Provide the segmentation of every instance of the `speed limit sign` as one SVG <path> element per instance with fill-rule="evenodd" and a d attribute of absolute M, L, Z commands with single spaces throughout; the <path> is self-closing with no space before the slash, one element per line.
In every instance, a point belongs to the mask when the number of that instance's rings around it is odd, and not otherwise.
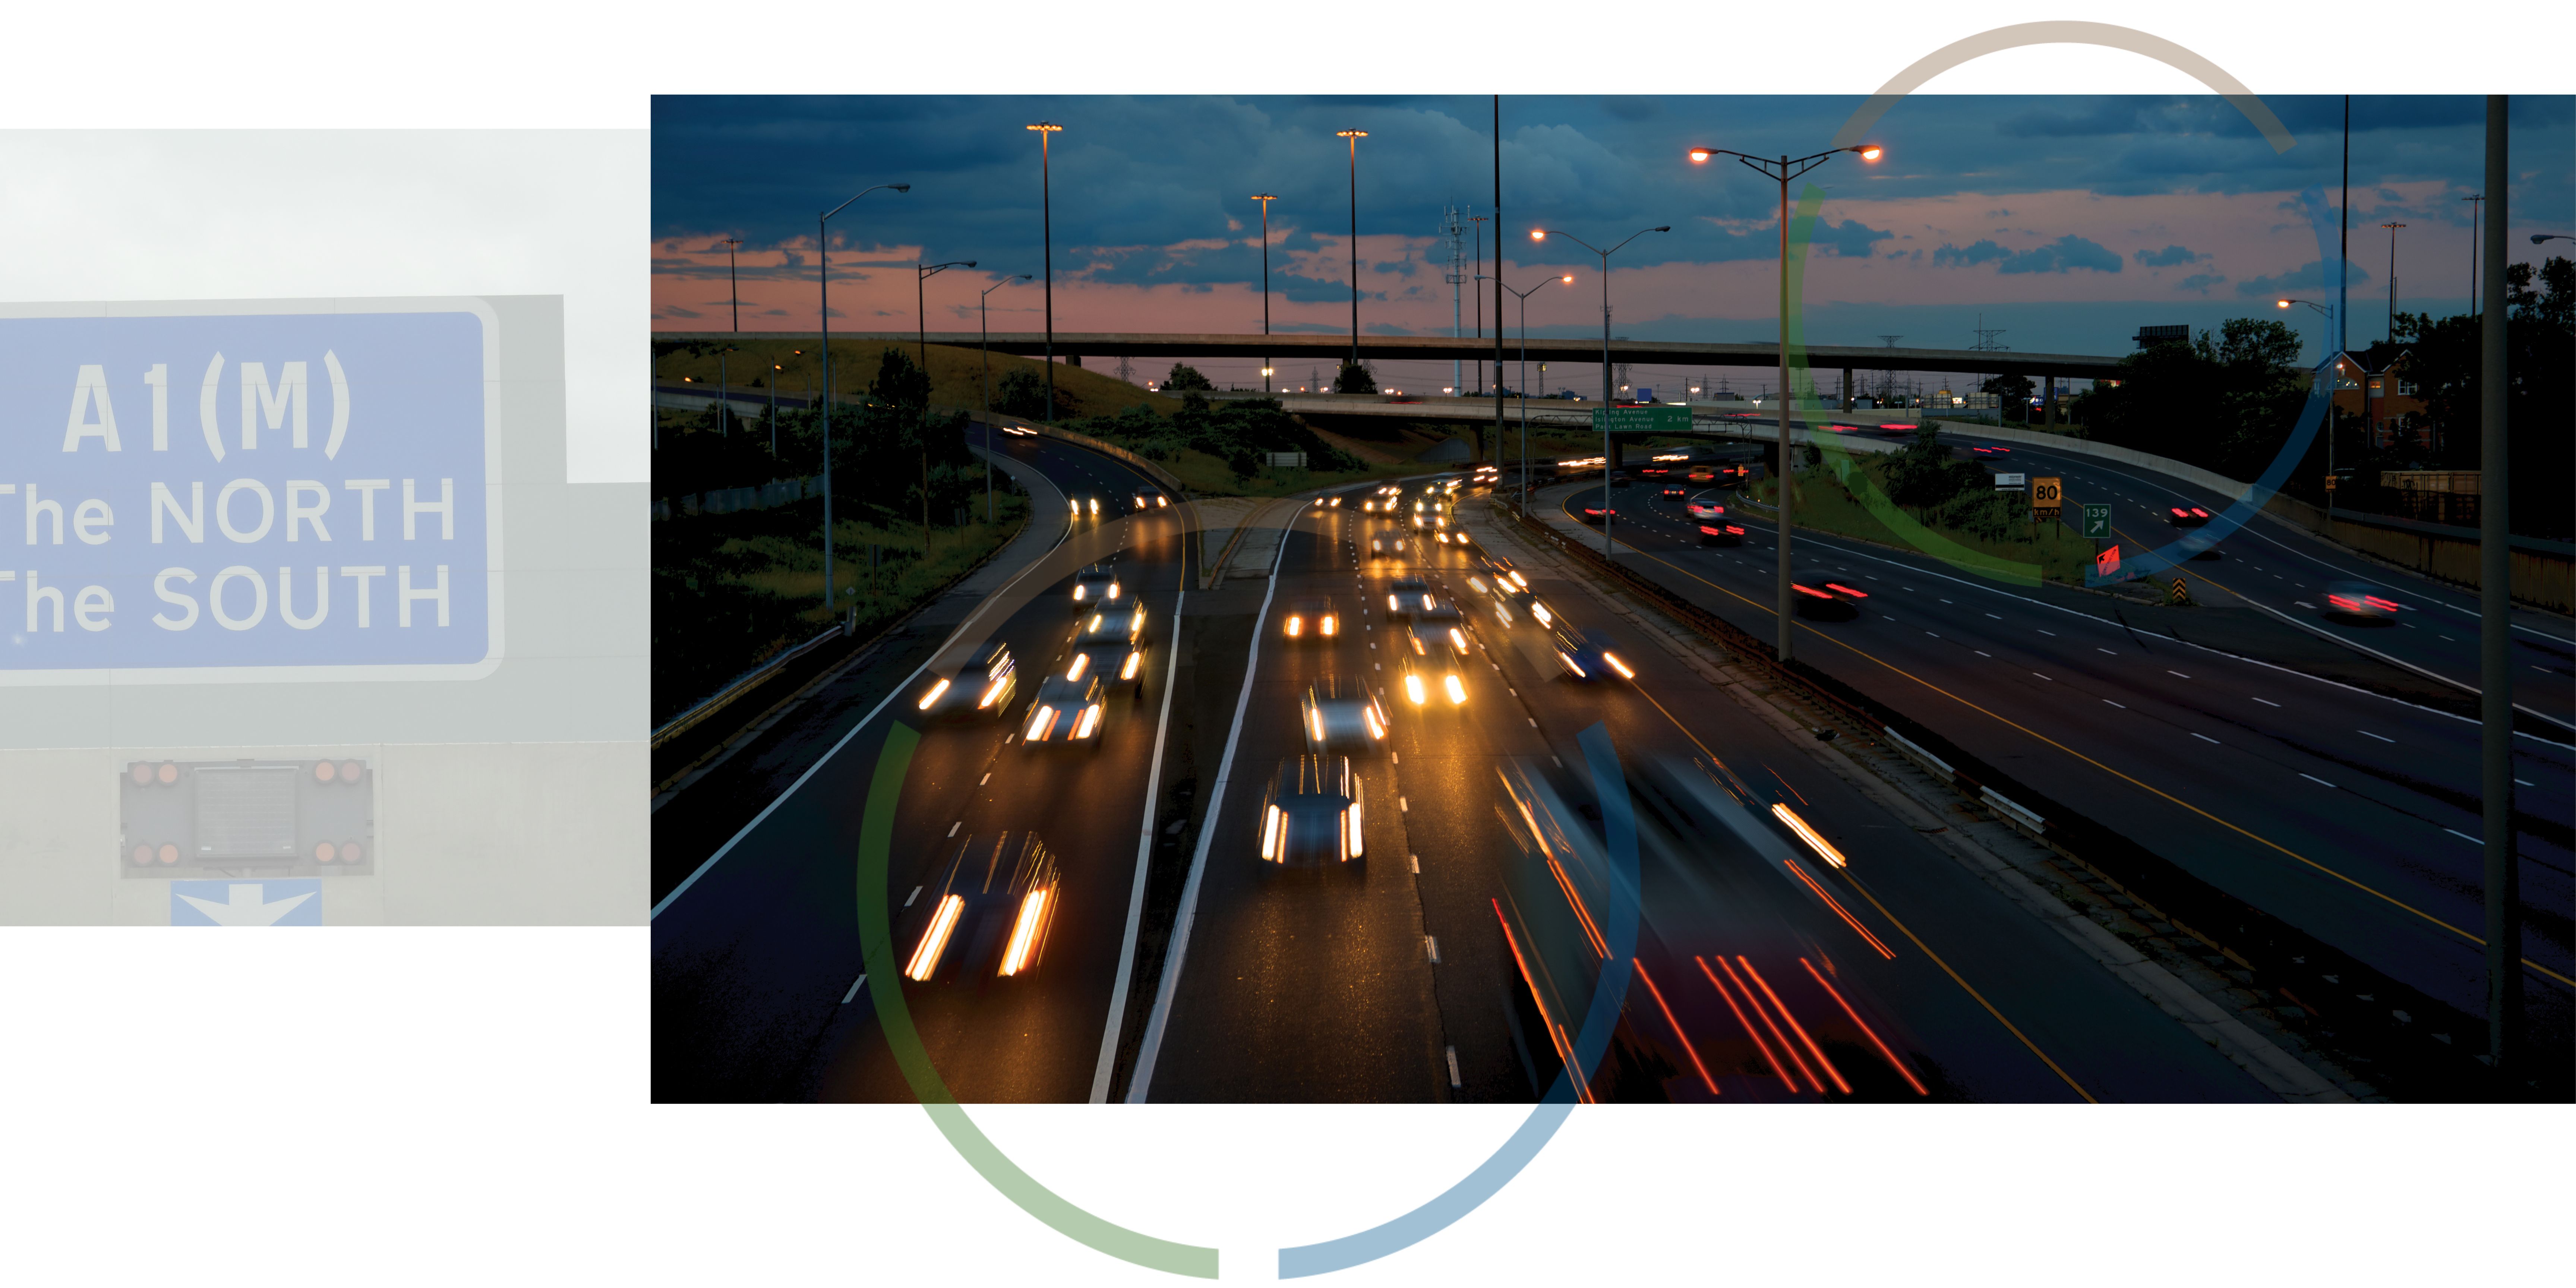
<path fill-rule="evenodd" d="M 2031 479 L 2031 501 L 2035 517 L 2044 520 L 2058 519 L 2063 499 L 2062 479 L 2054 476 L 2042 476 Z"/>

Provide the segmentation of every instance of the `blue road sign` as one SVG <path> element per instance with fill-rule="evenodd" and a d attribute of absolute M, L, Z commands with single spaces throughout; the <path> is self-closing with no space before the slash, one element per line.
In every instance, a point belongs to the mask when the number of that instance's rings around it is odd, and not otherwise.
<path fill-rule="evenodd" d="M 313 878 L 295 879 L 175 880 L 171 883 L 170 925 L 176 926 L 220 926 L 321 925 L 321 880 Z"/>
<path fill-rule="evenodd" d="M 497 663 L 501 642 L 493 568 L 497 551 L 495 318 L 482 302 L 458 299 L 376 312 L 186 313 L 187 306 L 144 306 L 153 316 L 0 316 L 0 683 L 415 678 L 481 673 Z"/>

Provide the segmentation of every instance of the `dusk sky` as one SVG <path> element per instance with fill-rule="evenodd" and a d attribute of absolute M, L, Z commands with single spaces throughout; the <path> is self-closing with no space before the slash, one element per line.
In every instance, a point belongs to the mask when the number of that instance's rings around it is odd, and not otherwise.
<path fill-rule="evenodd" d="M 1359 151 L 1360 324 L 1374 334 L 1448 334 L 1453 316 L 1441 212 L 1492 213 L 1492 101 L 1486 97 L 1294 98 L 1248 97 L 664 97 L 653 101 L 653 326 L 664 331 L 727 329 L 725 237 L 739 237 L 743 329 L 811 331 L 817 324 L 814 214 L 872 183 L 911 182 L 910 194 L 870 194 L 833 221 L 835 327 L 911 330 L 916 259 L 980 261 L 930 279 L 929 329 L 974 330 L 978 292 L 1009 274 L 1040 272 L 1039 157 L 1029 121 L 1054 120 L 1055 327 L 1060 331 L 1258 332 L 1262 318 L 1258 192 L 1271 192 L 1271 327 L 1284 333 L 1348 331 L 1349 158 L 1338 128 L 1367 129 Z M 1870 132 L 1887 159 L 1835 158 L 1808 177 L 1826 189 L 1805 291 L 1809 342 L 1969 347 L 1980 315 L 2013 350 L 2119 354 L 2138 326 L 2277 316 L 2300 329 L 2315 359 L 2324 319 L 2271 304 L 2281 294 L 2333 300 L 2315 229 L 2334 230 L 2343 102 L 2324 95 L 2267 99 L 2297 142 L 2282 154 L 2218 97 L 1928 96 L 1901 102 Z M 1569 271 L 1578 279 L 1529 298 L 1531 335 L 1598 333 L 1598 261 L 1563 243 L 1532 244 L 1532 227 L 1565 228 L 1601 245 L 1661 223 L 1614 259 L 1615 331 L 1639 339 L 1769 340 L 1774 334 L 1777 187 L 1729 158 L 1695 167 L 1683 155 L 1694 144 L 1794 155 L 1821 150 L 1862 98 L 1849 96 L 1503 98 L 1503 278 L 1517 288 Z M 2483 104 L 2476 98 L 2359 96 L 2352 103 L 2352 343 L 2368 343 L 2386 327 L 2390 220 L 2409 225 L 2397 234 L 2398 309 L 2443 313 L 2467 306 L 2471 202 L 2482 175 Z M 2513 99 L 2511 253 L 2518 262 L 2540 254 L 2527 233 L 2576 231 L 2576 98 Z M 995 331 L 1038 330 L 1041 292 L 1033 281 L 990 294 Z M 1482 246 L 1491 273 L 1498 233 L 1486 223 Z"/>

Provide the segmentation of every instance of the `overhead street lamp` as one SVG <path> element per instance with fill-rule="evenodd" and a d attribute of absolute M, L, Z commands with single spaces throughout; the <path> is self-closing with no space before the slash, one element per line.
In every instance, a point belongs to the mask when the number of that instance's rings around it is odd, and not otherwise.
<path fill-rule="evenodd" d="M 1261 203 L 1262 252 L 1263 270 L 1263 333 L 1266 338 L 1270 333 L 1270 296 L 1268 254 L 1270 243 L 1267 220 L 1269 203 L 1279 198 L 1274 194 L 1255 194 L 1250 198 Z M 1270 358 L 1265 355 L 1261 361 L 1265 395 L 1271 391 L 1272 366 Z"/>
<path fill-rule="evenodd" d="M 1866 162 L 1875 163 L 1884 153 L 1878 145 L 1859 145 L 1834 149 L 1794 159 L 1784 154 L 1774 160 L 1726 149 L 1700 147 L 1688 152 L 1692 164 L 1703 164 L 1717 155 L 1734 155 L 1745 165 L 1776 181 L 1779 187 L 1780 264 L 1779 295 L 1779 387 L 1777 460 L 1778 490 L 1778 554 L 1776 604 L 1778 658 L 1784 662 L 1792 656 L 1792 605 L 1791 550 L 1792 506 L 1790 353 L 1787 320 L 1789 310 L 1789 182 L 1844 151 L 1857 154 Z"/>
<path fill-rule="evenodd" d="M 934 265 L 916 263 L 917 285 L 917 355 L 926 383 L 929 375 L 926 353 L 926 278 L 952 267 L 976 268 L 976 261 L 952 261 Z"/>
<path fill-rule="evenodd" d="M 2276 300 L 2276 308 L 2286 309 L 2294 305 L 2304 305 L 2325 318 L 2331 328 L 2334 310 L 2318 302 L 2295 298 L 2281 298 Z M 2335 469 L 2334 458 L 2333 389 L 2330 383 L 2328 394 L 2329 400 L 2326 437 L 2328 476 L 2332 479 Z M 2330 484 L 2325 492 L 2328 519 L 2331 523 L 2335 496 Z M 2341 369 L 2341 354 L 2334 354 L 2337 372 Z"/>
<path fill-rule="evenodd" d="M 2532 234 L 2529 241 L 2536 246 L 2551 240 L 2563 240 L 2576 241 L 2576 235 L 2560 234 Z"/>
<path fill-rule="evenodd" d="M 2469 314 L 2474 317 L 2478 314 L 2477 301 L 2479 292 L 2478 259 L 2480 217 L 2485 199 L 2482 193 L 2459 198 L 2462 201 L 2472 203 L 2472 225 L 2470 273 Z"/>
<path fill-rule="evenodd" d="M 1529 295 L 1549 284 L 1572 284 L 1575 278 L 1570 274 L 1561 275 L 1541 282 L 1525 291 L 1509 287 L 1497 274 L 1490 276 L 1502 290 L 1509 291 L 1519 300 L 1521 342 L 1519 366 L 1523 384 L 1520 393 L 1521 409 L 1522 511 L 1526 515 L 1529 502 L 1528 405 L 1529 395 L 1526 349 L 1526 301 Z M 1479 280 L 1485 280 L 1489 275 L 1479 275 Z"/>
<path fill-rule="evenodd" d="M 833 390 L 829 341 L 828 274 L 828 219 L 860 198 L 882 188 L 908 193 L 910 184 L 880 184 L 864 190 L 818 217 L 818 255 L 823 371 L 823 413 L 820 421 L 824 494 L 824 587 L 827 610 L 837 615 L 834 581 L 834 540 L 831 474 L 830 412 Z"/>
<path fill-rule="evenodd" d="M 1348 129 L 1335 132 L 1348 141 L 1350 152 L 1350 272 L 1352 344 L 1350 363 L 1354 369 L 1359 365 L 1359 343 L 1356 214 L 1356 143 L 1358 138 L 1367 137 L 1367 131 Z"/>
<path fill-rule="evenodd" d="M 1559 230 L 1535 229 L 1531 234 L 1534 241 L 1544 240 L 1549 235 L 1561 236 L 1598 255 L 1602 262 L 1602 301 L 1603 323 L 1602 366 L 1604 451 L 1603 460 L 1603 551 L 1605 559 L 1612 557 L 1611 533 L 1612 515 L 1609 493 L 1611 452 L 1610 447 L 1610 412 L 1614 403 L 1611 352 L 1611 308 L 1609 298 L 1609 258 L 1616 251 L 1646 232 L 1670 232 L 1670 225 L 1636 231 L 1606 250 L 1595 247 L 1570 233 Z"/>
<path fill-rule="evenodd" d="M 1045 295 L 1044 309 L 1046 341 L 1045 358 L 1047 378 L 1046 418 L 1051 424 L 1055 418 L 1052 334 L 1051 203 L 1051 134 L 1062 131 L 1064 126 L 1042 120 L 1024 128 L 1040 133 L 1042 158 L 1042 246 Z"/>

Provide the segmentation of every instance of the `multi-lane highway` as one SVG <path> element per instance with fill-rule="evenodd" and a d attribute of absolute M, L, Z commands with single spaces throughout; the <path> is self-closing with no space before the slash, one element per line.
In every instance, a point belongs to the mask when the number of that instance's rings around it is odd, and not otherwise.
<path fill-rule="evenodd" d="M 1481 554 L 1360 509 L 1364 487 L 1298 510 L 1271 572 L 1198 593 L 1181 510 L 1118 513 L 1144 481 L 1117 462 L 1046 439 L 1006 444 L 1044 509 L 1096 494 L 1055 549 L 981 604 L 922 668 L 862 667 L 657 815 L 655 943 L 657 1098 L 910 1100 L 915 1094 L 881 1031 L 857 931 L 857 855 L 872 775 L 896 722 L 921 731 L 893 811 L 887 889 L 898 961 L 910 962 L 933 931 L 959 850 L 985 864 L 1005 839 L 1041 835 L 1059 874 L 1035 969 L 994 975 L 1001 931 L 958 932 L 954 959 L 987 963 L 899 984 L 912 1027 L 949 1093 L 962 1100 L 1530 1100 L 1556 1077 L 1558 1048 L 1524 1005 L 1530 990 L 1502 912 L 1528 862 L 1506 771 L 1546 784 L 1560 823 L 1598 835 L 1602 810 L 1583 738 L 1607 739 L 1631 779 L 1670 768 L 1733 784 L 1743 827 L 1731 833 L 1653 812 L 1640 830 L 1639 943 L 1611 1069 L 1586 1069 L 1588 1093 L 1608 1098 L 2266 1099 L 2279 1090 L 2208 1044 L 2057 926 L 2029 912 L 1926 835 L 1941 825 L 1893 809 L 1635 631 L 1583 585 L 1534 560 L 1525 577 L 1561 629 L 1606 633 L 1634 678 L 1571 679 L 1527 604 L 1503 603 Z M 1279 767 L 1308 751 L 1300 696 L 1335 683 L 1381 701 L 1391 732 L 1353 760 L 1362 812 L 1359 857 L 1310 869 L 1263 862 L 1264 794 Z M 1064 674 L 1075 629 L 1074 572 L 1102 562 L 1146 615 L 1141 693 L 1113 686 L 1096 739 L 1028 746 L 1024 726 L 1041 677 Z M 1004 716 L 949 724 L 922 719 L 916 698 L 997 642 L 1011 648 L 1019 683 Z M 1463 614 L 1418 656 L 1386 598 L 1405 575 Z M 1429 663 L 1446 649 L 1461 681 L 1454 701 L 1433 672 L 1421 704 L 1403 686 L 1404 657 Z M 1320 637 L 1310 614 L 1329 599 L 1341 629 Z"/>
<path fill-rule="evenodd" d="M 1799 655 L 1951 738 L 1963 748 L 2229 891 L 2472 1015 L 2483 1013 L 2477 725 L 2453 712 L 2311 675 L 2260 654 L 2294 655 L 2321 642 L 2253 607 L 2161 608 L 2064 587 L 2004 587 L 1917 554 L 1802 530 L 1793 540 L 1794 563 L 1826 569 L 1867 594 L 1849 620 L 1800 620 Z M 2527 733 L 2515 739 L 2532 1040 L 2560 1043 L 2569 1031 L 2571 956 L 2571 749 L 2563 740 Z M 1742 547 L 1706 547 L 1682 503 L 1644 485 L 1613 491 L 1622 561 L 1762 638 L 1772 637 L 1776 551 L 1767 514 L 1751 523 Z M 2225 542 L 2221 578 L 2268 581 L 2310 553 L 2247 532 Z M 2441 591 L 2416 583 L 2399 588 L 2401 635 L 2428 638 L 2416 655 L 2439 665 Z M 1548 518 L 1597 542 L 1565 503 L 1582 488 L 1567 484 L 1542 497 Z M 2109 471 L 2051 462 L 2085 487 L 2120 497 Z M 2530 626 L 2522 652 L 2547 657 L 2551 638 Z M 2321 573 L 2313 570 L 2275 595 L 2305 594 Z M 2162 483 L 2122 477 L 2116 484 L 2134 496 Z M 2387 689 L 2402 690 L 2411 672 L 2389 667 Z M 2384 587 L 2392 576 L 2350 569 Z M 2239 560 L 2246 545 L 2271 552 Z M 2535 683 L 2532 706 L 2550 709 Z"/>

